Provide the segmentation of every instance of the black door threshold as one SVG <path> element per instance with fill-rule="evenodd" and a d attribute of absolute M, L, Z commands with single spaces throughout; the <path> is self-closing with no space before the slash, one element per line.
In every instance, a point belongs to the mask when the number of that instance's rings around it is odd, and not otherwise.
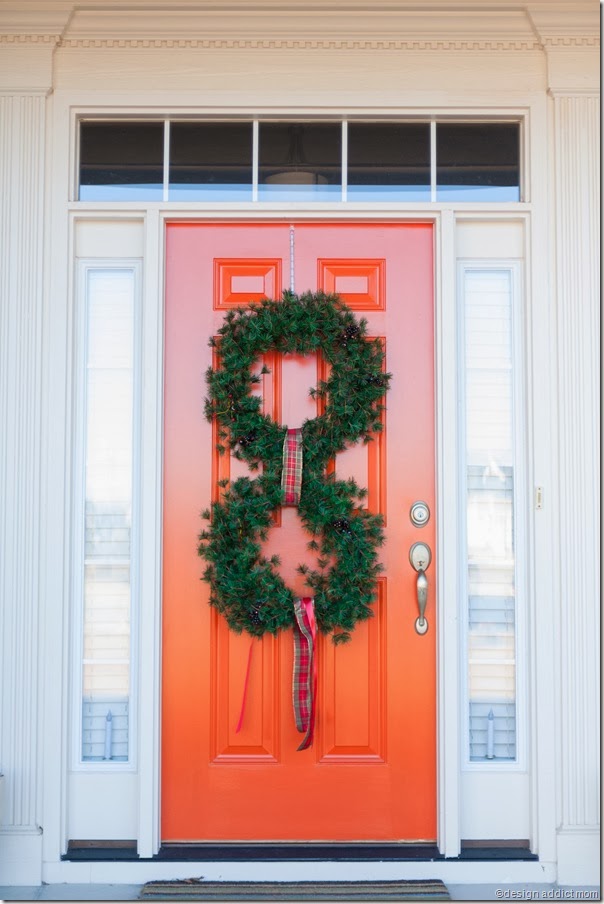
<path fill-rule="evenodd" d="M 539 858 L 526 847 L 494 846 L 462 846 L 461 854 L 454 858 L 445 858 L 434 844 L 392 843 L 296 843 L 292 842 L 276 843 L 232 843 L 164 844 L 153 858 L 139 858 L 134 847 L 126 842 L 123 847 L 101 845 L 70 843 L 68 851 L 61 859 L 69 861 L 98 861 L 177 862 L 232 862 L 253 861 L 274 862 L 284 861 L 295 862 L 354 862 L 363 861 L 372 862 L 494 861 L 535 861 Z"/>
<path fill-rule="evenodd" d="M 211 843 L 197 845 L 163 844 L 156 859 L 169 861 L 187 859 L 226 861 L 334 861 L 439 860 L 443 859 L 435 844 L 364 843 L 336 842 L 327 843 L 282 842 L 278 843 L 229 844 Z M 200 854 L 197 859 L 193 854 L 193 850 Z M 194 849 L 187 853 L 188 848 Z"/>

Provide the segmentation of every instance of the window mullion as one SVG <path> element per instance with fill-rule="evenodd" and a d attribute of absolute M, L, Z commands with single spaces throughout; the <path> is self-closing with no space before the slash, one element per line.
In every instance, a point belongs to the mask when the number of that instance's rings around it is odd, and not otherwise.
<path fill-rule="evenodd" d="M 349 199 L 347 198 L 348 190 L 348 121 L 343 119 L 342 126 L 342 153 L 341 172 L 342 194 L 342 201 L 345 202 Z"/>
<path fill-rule="evenodd" d="M 253 120 L 252 139 L 252 202 L 258 202 L 259 162 L 259 124 L 258 120 Z"/>
<path fill-rule="evenodd" d="M 430 124 L 430 180 L 431 202 L 437 201 L 436 190 L 437 160 L 436 139 L 436 122 L 432 121 Z"/>
<path fill-rule="evenodd" d="M 166 119 L 164 123 L 164 138 L 163 161 L 163 201 L 166 202 L 169 200 L 169 182 L 170 160 L 170 120 Z"/>

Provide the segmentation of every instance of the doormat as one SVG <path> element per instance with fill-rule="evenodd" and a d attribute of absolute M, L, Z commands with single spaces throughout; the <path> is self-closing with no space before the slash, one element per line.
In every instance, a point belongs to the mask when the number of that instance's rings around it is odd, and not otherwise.
<path fill-rule="evenodd" d="M 304 902 L 393 902 L 411 900 L 426 900 L 445 901 L 450 899 L 447 888 L 440 880 L 396 881 L 286 882 L 229 882 L 205 881 L 201 879 L 193 879 L 149 882 L 143 886 L 139 895 L 141 900 L 178 900 L 226 902 L 237 901 L 279 902 L 293 901 Z"/>

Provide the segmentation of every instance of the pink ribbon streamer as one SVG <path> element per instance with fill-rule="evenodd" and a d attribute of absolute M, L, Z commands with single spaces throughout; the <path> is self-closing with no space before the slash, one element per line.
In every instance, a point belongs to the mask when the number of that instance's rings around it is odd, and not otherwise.
<path fill-rule="evenodd" d="M 242 727 L 244 718 L 250 676 L 252 657 L 254 645 L 254 641 L 252 640 L 249 651 L 245 678 L 243 692 L 241 708 L 239 717 L 235 731 L 239 733 Z"/>

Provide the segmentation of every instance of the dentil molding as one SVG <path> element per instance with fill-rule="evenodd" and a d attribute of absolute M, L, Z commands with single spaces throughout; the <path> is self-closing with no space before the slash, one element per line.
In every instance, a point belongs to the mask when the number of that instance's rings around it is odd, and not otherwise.
<path fill-rule="evenodd" d="M 599 35 L 578 35 L 576 36 L 556 36 L 546 37 L 541 40 L 541 45 L 546 48 L 555 48 L 560 49 L 567 48 L 571 49 L 580 48 L 598 48 L 600 45 L 600 39 Z"/>
<path fill-rule="evenodd" d="M 29 43 L 36 44 L 40 43 L 49 44 L 55 44 L 59 42 L 62 36 L 58 33 L 56 34 L 42 33 L 41 34 L 29 33 L 21 34 L 11 33 L 0 34 L 0 42 L 5 43 L 16 43 L 20 44 Z"/>
<path fill-rule="evenodd" d="M 573 36 L 548 38 L 542 41 L 535 39 L 517 40 L 479 39 L 475 40 L 383 39 L 350 40 L 342 39 L 251 39 L 241 38 L 237 39 L 165 38 L 96 38 L 92 37 L 64 38 L 59 34 L 29 34 L 0 33 L 0 44 L 41 44 L 67 48 L 144 48 L 263 49 L 394 50 L 467 51 L 531 51 L 552 48 L 560 49 L 599 48 L 600 42 L 599 36 Z"/>
<path fill-rule="evenodd" d="M 540 44 L 534 40 L 515 41 L 497 40 L 401 40 L 376 39 L 360 40 L 324 39 L 320 40 L 310 39 L 206 39 L 188 38 L 154 39 L 144 38 L 134 39 L 106 38 L 102 39 L 86 38 L 75 39 L 69 37 L 59 42 L 59 47 L 74 48 L 169 48 L 234 49 L 289 50 L 293 49 L 314 50 L 375 50 L 484 51 L 503 50 L 526 51 L 540 49 Z"/>
<path fill-rule="evenodd" d="M 383 0 L 378 4 L 365 0 L 309 0 L 304 4 L 285 4 L 280 0 L 184 0 L 176 7 L 164 0 L 78 0 L 0 0 L 0 44 L 52 44 L 65 48 L 133 48 L 276 49 L 482 51 L 580 50 L 599 46 L 598 5 L 582 0 L 564 2 L 545 0 L 527 0 L 524 6 L 504 7 L 500 0 L 435 0 L 428 8 L 408 0 Z"/>
<path fill-rule="evenodd" d="M 191 41 L 190 46 L 225 48 L 267 48 L 386 49 L 492 49 L 509 47 L 522 50 L 537 46 L 538 40 L 529 18 L 523 11 L 489 8 L 472 11 L 449 4 L 440 9 L 419 9 L 403 3 L 396 6 L 368 4 L 351 6 L 347 3 L 315 5 L 312 9 L 285 4 L 272 8 L 251 3 L 236 12 L 225 4 L 209 7 L 149 8 L 141 15 L 140 10 L 77 8 L 62 36 L 66 46 L 78 46 L 81 40 L 101 41 L 98 46 L 114 46 L 104 42 L 126 41 L 125 46 L 145 46 L 145 42 L 162 42 L 151 46 L 173 46 L 170 42 Z"/>

